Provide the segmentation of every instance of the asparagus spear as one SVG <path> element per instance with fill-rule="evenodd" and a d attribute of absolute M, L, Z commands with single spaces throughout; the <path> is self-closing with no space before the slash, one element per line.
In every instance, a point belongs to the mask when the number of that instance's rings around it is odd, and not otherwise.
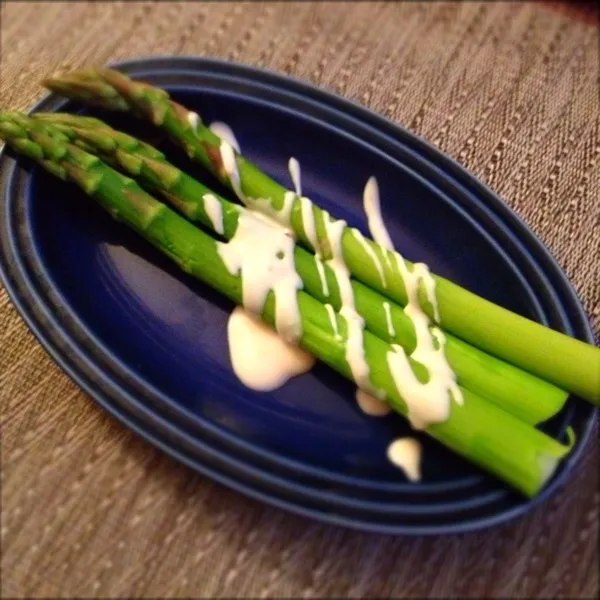
<path fill-rule="evenodd" d="M 483 350 L 595 403 L 600 404 L 600 349 L 525 318 L 472 293 L 445 278 L 434 276 L 439 307 L 438 316 L 423 294 L 422 303 L 429 317 L 440 323 L 444 330 Z M 256 205 L 255 199 L 269 199 L 269 206 L 256 206 L 276 217 L 284 202 L 285 189 L 240 154 L 232 151 L 239 180 L 230 178 L 220 155 L 221 140 L 193 113 L 171 99 L 166 91 L 142 82 L 135 81 L 115 70 L 99 69 L 77 72 L 45 80 L 45 85 L 57 93 L 108 109 L 130 112 L 139 117 L 148 119 L 161 128 L 193 158 L 200 162 L 229 186 L 247 203 Z M 390 260 L 382 260 L 386 283 L 385 285 L 373 265 L 371 256 L 373 252 L 381 258 L 395 254 L 367 239 L 368 250 L 356 237 L 353 229 L 347 226 L 342 238 L 343 253 L 346 264 L 355 278 L 402 305 L 408 300 L 402 276 L 389 266 L 395 264 Z M 303 228 L 301 202 L 297 198 L 291 210 L 291 225 L 302 244 L 311 249 L 311 242 Z M 330 218 L 318 206 L 311 204 L 318 240 L 324 241 L 324 218 Z"/>
<path fill-rule="evenodd" d="M 97 157 L 61 140 L 60 135 L 50 136 L 10 120 L 2 119 L 0 123 L 0 136 L 15 150 L 35 160 L 54 175 L 78 185 L 84 192 L 92 197 L 117 220 L 132 228 L 189 274 L 203 281 L 239 304 L 242 298 L 242 282 L 239 275 L 233 275 L 222 261 L 218 242 L 143 190 L 135 181 L 112 169 Z M 464 404 L 452 403 L 449 417 L 446 421 L 429 426 L 425 431 L 453 450 L 531 497 L 538 493 L 548 480 L 569 448 L 492 404 L 463 389 Z M 348 332 L 346 320 L 338 314 L 340 338 L 332 334 L 329 324 L 329 315 L 324 305 L 300 289 L 297 294 L 302 326 L 300 345 L 346 377 L 353 378 L 345 356 L 345 343 Z M 391 406 L 400 413 L 406 415 L 407 407 L 397 390 L 386 359 L 391 346 L 366 331 L 363 339 L 365 354 L 370 368 L 371 384 L 384 391 Z M 275 310 L 275 297 L 270 291 L 261 317 L 273 327 Z"/>
<path fill-rule="evenodd" d="M 222 217 L 222 228 L 217 231 L 229 240 L 236 230 L 239 214 L 245 209 L 225 199 L 174 166 L 159 151 L 135 138 L 111 128 L 101 121 L 70 114 L 36 113 L 33 118 L 41 125 L 50 124 L 52 129 L 59 131 L 69 140 L 94 153 L 99 153 L 103 159 L 136 179 L 154 192 L 159 193 L 190 220 L 199 222 L 215 231 L 215 224 L 205 208 L 206 196 L 220 204 Z M 448 334 L 445 351 L 450 365 L 455 372 L 459 383 L 472 392 L 496 403 L 504 409 L 531 424 L 537 424 L 556 414 L 562 407 L 568 394 L 553 385 L 494 357 Z M 391 333 L 387 322 L 385 298 L 359 281 L 353 280 L 352 285 L 357 309 L 365 319 L 367 329 L 384 341 L 398 343 L 410 354 L 414 349 L 416 341 L 412 322 L 399 305 L 392 301 L 386 304 L 393 327 Z M 338 311 L 342 305 L 335 277 L 329 266 L 321 265 L 327 281 L 327 294 L 325 294 L 315 257 L 299 246 L 295 250 L 295 264 L 307 292 L 322 302 L 329 302 Z M 19 114 L 8 115 L 18 122 Z"/>

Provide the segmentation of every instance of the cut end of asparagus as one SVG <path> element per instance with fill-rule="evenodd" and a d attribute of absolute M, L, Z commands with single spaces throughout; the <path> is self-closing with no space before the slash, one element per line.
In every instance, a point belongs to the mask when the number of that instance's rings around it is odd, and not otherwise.
<path fill-rule="evenodd" d="M 531 494 L 532 497 L 539 493 L 553 476 L 562 463 L 564 459 L 571 451 L 576 441 L 576 436 L 571 426 L 566 429 L 567 441 L 565 445 L 556 444 L 546 449 L 538 455 L 537 463 L 538 463 L 540 477 L 538 486 Z"/>
<path fill-rule="evenodd" d="M 545 486 L 552 477 L 562 461 L 562 457 L 543 454 L 538 457 L 538 463 L 540 471 L 540 483 L 539 487 L 532 496 L 537 495 Z"/>
<path fill-rule="evenodd" d="M 576 435 L 572 427 L 570 425 L 566 430 L 568 451 L 569 450 L 570 451 L 573 447 L 576 441 Z"/>

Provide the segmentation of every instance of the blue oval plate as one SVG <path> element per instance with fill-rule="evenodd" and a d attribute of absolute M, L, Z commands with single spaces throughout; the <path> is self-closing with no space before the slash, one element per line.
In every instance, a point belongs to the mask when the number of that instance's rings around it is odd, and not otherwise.
<path fill-rule="evenodd" d="M 272 393 L 256 393 L 244 387 L 232 374 L 226 340 L 226 324 L 232 305 L 210 289 L 186 276 L 135 234 L 114 221 L 82 193 L 6 152 L 1 159 L 0 266 L 5 287 L 32 330 L 61 366 L 107 410 L 156 445 L 197 470 L 253 497 L 313 518 L 371 531 L 425 534 L 471 530 L 496 524 L 523 513 L 560 486 L 586 446 L 596 413 L 590 405 L 573 397 L 547 428 L 559 438 L 570 424 L 579 438 L 575 448 L 543 493 L 529 502 L 425 436 L 423 483 L 411 484 L 385 459 L 388 441 L 409 431 L 405 421 L 395 414 L 379 420 L 362 414 L 355 404 L 352 384 L 321 365 Z M 247 156 L 288 187 L 287 159 L 294 155 L 302 166 L 304 191 L 320 205 L 367 233 L 361 193 L 368 176 L 378 177 L 386 222 L 398 250 L 410 259 L 427 262 L 432 270 L 495 302 L 593 344 L 592 333 L 583 310 L 570 284 L 543 245 L 500 199 L 457 164 L 424 141 L 362 107 L 292 79 L 232 63 L 196 58 L 149 58 L 112 65 L 135 77 L 167 89 L 175 99 L 209 120 L 225 121 L 233 128 Z M 204 180 L 213 181 L 147 125 L 116 114 L 93 112 L 117 128 L 131 132 L 161 146 L 175 163 Z M 33 110 L 92 112 L 50 94 Z"/>

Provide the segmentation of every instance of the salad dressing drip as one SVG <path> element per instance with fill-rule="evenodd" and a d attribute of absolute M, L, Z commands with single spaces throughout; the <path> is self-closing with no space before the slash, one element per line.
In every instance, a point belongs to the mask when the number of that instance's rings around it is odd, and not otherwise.
<path fill-rule="evenodd" d="M 329 318 L 333 333 L 336 340 L 341 341 L 342 337 L 339 332 L 337 320 L 337 314 L 334 309 L 332 305 L 327 303 L 325 307 L 328 313 Z"/>
<path fill-rule="evenodd" d="M 396 466 L 402 469 L 409 480 L 413 482 L 421 481 L 421 465 L 422 447 L 419 441 L 413 438 L 399 438 L 389 445 L 387 452 L 388 459 Z"/>
<path fill-rule="evenodd" d="M 293 184 L 295 192 L 298 197 L 302 197 L 301 184 L 301 174 L 300 165 L 297 159 L 291 156 L 288 163 L 288 168 Z"/>
<path fill-rule="evenodd" d="M 197 129 L 198 125 L 200 122 L 200 118 L 198 114 L 196 112 L 190 111 L 187 115 L 187 120 L 191 127 L 195 130 Z"/>
<path fill-rule="evenodd" d="M 236 195 L 242 202 L 246 203 L 246 200 L 241 188 L 240 178 L 235 151 L 232 145 L 222 138 L 219 150 L 222 164 L 225 172 Z"/>
<path fill-rule="evenodd" d="M 385 301 L 383 303 L 383 308 L 385 313 L 386 319 L 386 323 L 388 334 L 392 340 L 395 336 L 395 329 L 392 320 L 391 310 L 391 306 L 389 302 Z"/>
<path fill-rule="evenodd" d="M 250 313 L 240 306 L 236 306 L 228 321 L 229 352 L 233 370 L 240 381 L 253 390 L 266 392 L 275 390 L 285 384 L 290 378 L 309 371 L 315 363 L 316 359 L 310 354 L 304 351 L 296 345 L 285 342 L 276 332 L 263 322 L 257 316 Z"/>
<path fill-rule="evenodd" d="M 376 268 L 380 278 L 384 287 L 387 287 L 387 283 L 385 273 L 382 262 L 377 255 L 374 249 L 367 241 L 363 234 L 357 229 L 351 229 L 352 233 L 356 239 L 360 242 L 364 249 L 371 259 Z"/>
<path fill-rule="evenodd" d="M 219 201 L 213 194 L 205 194 L 203 197 L 204 209 L 215 231 L 220 234 L 224 234 L 224 229 L 222 209 L 221 203 Z"/>
<path fill-rule="evenodd" d="M 358 405 L 365 414 L 372 416 L 385 416 L 391 412 L 391 407 L 386 401 L 379 399 L 361 389 L 357 389 L 355 397 Z"/>
<path fill-rule="evenodd" d="M 370 177 L 365 186 L 363 194 L 363 206 L 367 218 L 369 230 L 374 241 L 387 250 L 394 250 L 393 243 L 382 218 L 379 190 L 378 183 L 375 177 Z"/>
<path fill-rule="evenodd" d="M 219 121 L 215 121 L 209 125 L 209 129 L 222 140 L 226 142 L 231 146 L 240 154 L 240 146 L 232 129 L 225 123 Z"/>
<path fill-rule="evenodd" d="M 259 213 L 245 211 L 240 214 L 235 235 L 226 243 L 218 243 L 218 252 L 229 272 L 234 275 L 240 275 L 242 282 L 242 300 L 244 308 L 257 315 L 261 315 L 269 292 L 272 291 L 275 297 L 275 329 L 287 342 L 296 342 L 301 334 L 301 320 L 297 298 L 297 291 L 302 288 L 302 281 L 295 269 L 294 258 L 294 239 L 290 232 Z"/>

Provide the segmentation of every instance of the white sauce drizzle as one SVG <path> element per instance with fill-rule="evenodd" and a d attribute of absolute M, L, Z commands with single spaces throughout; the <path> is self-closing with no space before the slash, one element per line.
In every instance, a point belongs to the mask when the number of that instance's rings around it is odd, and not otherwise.
<path fill-rule="evenodd" d="M 301 185 L 301 174 L 300 165 L 298 161 L 294 157 L 290 157 L 288 164 L 288 167 L 293 184 L 295 191 L 297 196 L 302 196 Z"/>
<path fill-rule="evenodd" d="M 220 234 L 224 234 L 224 229 L 222 209 L 221 203 L 219 201 L 213 194 L 205 194 L 203 197 L 204 209 L 215 231 Z"/>
<path fill-rule="evenodd" d="M 240 177 L 236 157 L 235 152 L 231 144 L 224 140 L 222 140 L 220 146 L 220 154 L 224 169 L 230 181 L 232 187 L 237 196 L 242 202 L 246 203 L 246 199 L 241 189 Z"/>
<path fill-rule="evenodd" d="M 410 481 L 415 482 L 420 481 L 421 477 L 421 465 L 422 447 L 418 440 L 411 438 L 399 438 L 391 443 L 388 448 L 387 453 L 388 459 L 395 465 L 402 469 Z"/>
<path fill-rule="evenodd" d="M 192 126 L 194 130 L 196 130 L 200 121 L 200 118 L 198 114 L 192 111 L 188 112 L 187 117 L 188 123 Z"/>
<path fill-rule="evenodd" d="M 339 313 L 345 319 L 347 327 L 346 358 L 354 380 L 361 389 L 371 389 L 369 378 L 369 368 L 365 356 L 363 342 L 364 320 L 356 310 L 354 302 L 354 296 L 349 271 L 344 261 L 341 241 L 346 225 L 345 220 L 333 220 L 328 213 L 323 212 L 324 222 L 326 235 L 332 255 L 331 259 L 327 261 L 334 273 L 339 287 L 341 306 Z"/>
<path fill-rule="evenodd" d="M 372 416 L 385 416 L 391 412 L 391 408 L 388 403 L 383 400 L 377 398 L 361 389 L 356 389 L 356 400 L 358 405 L 365 414 Z"/>
<path fill-rule="evenodd" d="M 297 299 L 297 290 L 302 288 L 302 282 L 295 270 L 294 257 L 294 236 L 285 226 L 290 224 L 292 207 L 296 194 L 290 192 L 285 194 L 280 211 L 274 211 L 270 198 L 251 201 L 255 208 L 273 217 L 277 223 L 252 210 L 240 215 L 235 235 L 227 244 L 219 244 L 219 253 L 229 271 L 242 277 L 242 301 L 247 310 L 239 307 L 233 311 L 228 324 L 228 334 L 231 359 L 235 374 L 250 388 L 265 391 L 272 390 L 284 384 L 290 377 L 307 371 L 313 366 L 315 359 L 291 343 L 297 341 L 301 334 L 301 322 Z M 251 202 L 243 195 L 235 152 L 240 152 L 240 146 L 231 128 L 223 122 L 213 122 L 209 128 L 221 139 L 220 154 L 224 169 L 238 198 L 247 205 Z M 216 232 L 223 233 L 222 207 L 215 196 L 204 195 L 204 208 Z M 270 290 L 275 294 L 275 314 L 276 333 L 258 319 Z M 298 173 L 295 182 L 298 193 L 300 188 L 300 168 L 298 163 L 290 161 L 290 169 Z M 327 286 L 323 264 L 317 260 L 317 267 L 323 286 Z M 187 119 L 196 128 L 199 121 L 198 115 L 190 113 Z M 337 321 L 334 321 L 337 336 Z"/>
<path fill-rule="evenodd" d="M 339 288 L 341 307 L 339 313 L 345 320 L 347 329 L 346 350 L 345 356 L 353 377 L 359 388 L 381 394 L 371 386 L 369 379 L 369 368 L 365 356 L 363 342 L 364 320 L 355 308 L 354 295 L 350 278 L 350 273 L 344 261 L 341 239 L 346 227 L 346 221 L 332 219 L 330 215 L 323 210 L 323 219 L 326 237 L 332 256 L 325 262 L 333 271 Z M 301 194 L 301 177 L 300 166 L 296 158 L 290 158 L 288 165 L 296 192 L 293 196 L 300 197 L 300 206 L 303 229 L 306 237 L 315 252 L 317 269 L 318 269 L 324 295 L 328 297 L 329 291 L 324 266 L 322 262 L 322 249 L 317 235 L 316 224 L 312 202 Z M 367 246 L 383 280 L 385 283 L 385 276 L 377 255 Z M 334 331 L 339 335 L 333 307 L 326 305 Z"/>
<path fill-rule="evenodd" d="M 298 346 L 285 342 L 274 330 L 270 328 L 256 316 L 238 306 L 233 311 L 228 322 L 228 333 L 230 358 L 234 372 L 241 382 L 250 388 L 257 391 L 271 391 L 281 386 L 294 376 L 310 371 L 315 362 L 315 357 L 301 350 Z"/>
<path fill-rule="evenodd" d="M 427 298 L 432 307 L 434 316 L 434 320 L 436 323 L 440 323 L 439 304 L 438 304 L 435 290 L 436 286 L 436 282 L 433 278 L 427 265 L 423 263 L 415 263 L 412 268 L 420 274 L 420 280 L 424 287 Z"/>
<path fill-rule="evenodd" d="M 297 291 L 302 288 L 302 281 L 295 269 L 294 256 L 294 238 L 287 230 L 260 214 L 245 211 L 240 214 L 235 235 L 228 243 L 218 243 L 218 252 L 230 273 L 235 275 L 240 274 L 242 281 L 243 304 L 251 313 L 261 315 L 268 292 L 272 289 L 275 296 L 275 328 L 285 340 L 291 342 L 297 341 L 301 334 L 301 322 L 297 298 Z"/>
<path fill-rule="evenodd" d="M 329 288 L 326 275 L 325 266 L 323 262 L 319 256 L 315 254 L 315 262 L 317 270 L 319 275 L 323 293 L 325 297 L 329 297 Z"/>
<path fill-rule="evenodd" d="M 393 269 L 391 254 L 394 250 L 393 242 L 384 224 L 381 209 L 379 190 L 377 181 L 375 177 L 370 177 L 365 186 L 363 193 L 363 204 L 365 212 L 367 216 L 369 230 L 374 240 L 383 248 L 387 250 L 382 252 L 386 264 L 390 271 Z"/>
<path fill-rule="evenodd" d="M 385 301 L 383 303 L 384 313 L 385 311 L 387 329 L 389 336 L 393 339 L 395 336 L 395 329 L 392 321 L 391 310 L 391 306 L 389 302 Z"/>
<path fill-rule="evenodd" d="M 367 253 L 371 258 L 378 272 L 384 287 L 387 287 L 386 279 L 382 264 L 380 260 L 372 246 L 368 243 L 366 239 L 360 231 L 356 229 L 351 229 L 354 236 L 361 244 Z"/>
<path fill-rule="evenodd" d="M 218 121 L 215 121 L 209 125 L 209 129 L 223 141 L 225 141 L 229 144 L 239 153 L 241 152 L 239 143 L 235 135 L 230 127 L 226 123 Z"/>
<path fill-rule="evenodd" d="M 296 196 L 293 192 L 288 191 L 284 195 L 282 208 L 277 212 L 278 222 L 290 228 L 291 224 L 291 217 L 293 206 Z"/>
<path fill-rule="evenodd" d="M 316 253 L 319 254 L 319 243 L 316 230 L 316 224 L 313 212 L 312 203 L 309 198 L 302 196 L 300 199 L 300 205 L 303 228 L 306 237 L 311 246 Z"/>
<path fill-rule="evenodd" d="M 424 385 L 417 378 L 402 347 L 394 344 L 387 355 L 387 362 L 399 393 L 407 405 L 409 421 L 415 429 L 424 429 L 430 424 L 445 421 L 449 416 L 452 397 L 459 404 L 463 404 L 463 397 L 453 372 L 445 356 L 445 337 L 438 327 L 430 327 L 431 321 L 420 305 L 419 296 L 419 285 L 423 285 L 428 300 L 432 306 L 435 321 L 440 322 L 438 303 L 435 292 L 435 281 L 424 263 L 416 263 L 411 272 L 401 254 L 384 253 L 388 267 L 392 266 L 391 257 L 395 256 L 398 269 L 405 286 L 408 301 L 403 311 L 411 320 L 415 329 L 416 346 L 410 357 L 427 368 L 429 379 Z M 367 215 L 371 235 L 375 241 L 389 251 L 395 250 L 382 218 L 377 180 L 372 176 L 367 182 L 363 195 L 364 208 Z M 393 337 L 395 333 L 391 319 L 390 304 L 384 301 L 388 333 Z"/>
<path fill-rule="evenodd" d="M 325 305 L 334 334 L 335 339 L 339 341 L 341 340 L 341 336 L 339 332 L 336 313 L 332 305 L 327 303 Z"/>
<path fill-rule="evenodd" d="M 324 265 L 321 259 L 316 228 L 316 224 L 313 213 L 312 203 L 309 198 L 302 196 L 301 175 L 301 171 L 299 163 L 294 157 L 290 157 L 288 165 L 290 174 L 295 190 L 295 198 L 299 198 L 302 223 L 305 236 L 315 252 L 315 258 L 316 266 L 320 279 L 322 290 L 325 297 L 329 297 L 329 289 Z"/>
<path fill-rule="evenodd" d="M 363 194 L 363 204 L 365 212 L 367 216 L 369 230 L 375 242 L 389 250 L 395 250 L 390 236 L 384 224 L 381 211 L 378 183 L 375 177 L 370 177 L 367 182 Z"/>
<path fill-rule="evenodd" d="M 271 199 L 261 198 L 255 198 L 248 200 L 247 204 L 251 209 L 255 210 L 264 215 L 266 215 L 276 223 L 282 227 L 289 228 L 291 223 L 291 213 L 294 201 L 296 197 L 294 193 L 295 192 L 287 191 L 284 195 L 282 207 L 278 210 L 274 208 Z"/>
<path fill-rule="evenodd" d="M 421 308 L 418 296 L 419 282 L 430 275 L 426 266 L 421 263 L 416 265 L 411 273 L 402 257 L 397 254 L 397 264 L 405 283 L 408 301 L 404 311 L 411 320 L 415 328 L 416 346 L 410 357 L 422 364 L 428 369 L 429 379 L 426 383 L 421 383 L 415 375 L 403 347 L 394 344 L 387 355 L 388 365 L 397 388 L 407 406 L 409 419 L 414 429 L 424 429 L 430 424 L 445 421 L 449 416 L 452 396 L 457 403 L 462 405 L 463 399 L 460 389 L 456 383 L 455 375 L 447 361 L 444 350 L 445 346 L 445 337 L 439 328 L 430 326 L 429 318 Z"/>

